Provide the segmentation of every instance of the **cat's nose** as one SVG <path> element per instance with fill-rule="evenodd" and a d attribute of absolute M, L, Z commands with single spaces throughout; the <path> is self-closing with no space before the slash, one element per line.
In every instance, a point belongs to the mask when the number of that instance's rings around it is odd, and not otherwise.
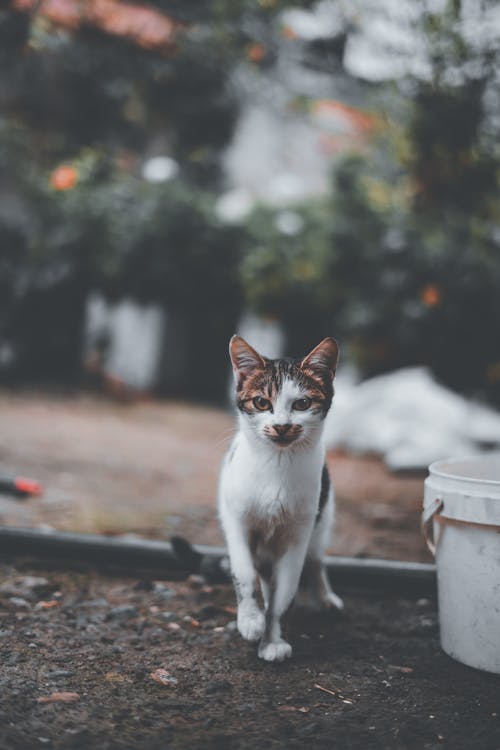
<path fill-rule="evenodd" d="M 285 436 L 288 433 L 292 426 L 292 424 L 275 424 L 274 423 L 273 428 L 277 435 L 281 436 Z"/>

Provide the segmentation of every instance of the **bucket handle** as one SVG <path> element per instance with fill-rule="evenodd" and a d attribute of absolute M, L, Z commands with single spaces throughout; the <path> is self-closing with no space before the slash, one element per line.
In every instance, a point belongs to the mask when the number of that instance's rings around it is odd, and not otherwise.
<path fill-rule="evenodd" d="M 434 557 L 435 556 L 436 550 L 436 545 L 433 536 L 432 527 L 435 516 L 441 512 L 444 506 L 443 500 L 439 498 L 435 498 L 424 510 L 421 517 L 421 530 L 428 548 Z"/>

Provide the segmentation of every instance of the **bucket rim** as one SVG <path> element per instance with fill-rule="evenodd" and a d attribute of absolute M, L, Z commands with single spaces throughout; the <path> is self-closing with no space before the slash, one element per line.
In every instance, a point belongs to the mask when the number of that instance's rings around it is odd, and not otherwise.
<path fill-rule="evenodd" d="M 500 488 L 500 480 L 490 479 L 483 479 L 476 477 L 470 477 L 452 473 L 449 471 L 444 471 L 440 468 L 444 465 L 456 464 L 469 461 L 475 461 L 479 459 L 481 461 L 486 461 L 493 458 L 500 461 L 500 452 L 495 451 L 486 453 L 469 455 L 458 457 L 452 457 L 445 459 L 440 459 L 430 464 L 428 470 L 430 476 L 451 480 L 464 483 L 486 485 Z"/>

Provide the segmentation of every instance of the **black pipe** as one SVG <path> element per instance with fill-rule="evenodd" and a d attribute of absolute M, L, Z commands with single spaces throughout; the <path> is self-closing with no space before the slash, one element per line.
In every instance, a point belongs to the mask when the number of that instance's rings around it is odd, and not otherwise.
<path fill-rule="evenodd" d="M 145 569 L 162 573 L 167 578 L 173 574 L 175 578 L 192 573 L 201 573 L 212 582 L 229 582 L 226 550 L 222 547 L 198 545 L 194 547 L 184 540 L 174 536 L 172 543 L 166 542 L 54 531 L 46 532 L 35 529 L 10 527 L 0 527 L 0 555 L 5 556 L 17 556 L 110 565 L 129 569 Z M 434 596 L 436 588 L 436 572 L 434 564 L 362 558 L 330 556 L 325 560 L 330 579 L 335 587 L 342 590 L 349 589 L 374 590 L 405 595 Z"/>
<path fill-rule="evenodd" d="M 107 564 L 121 566 L 182 571 L 183 567 L 173 552 L 170 543 L 149 540 L 116 538 L 102 535 L 83 534 L 55 531 L 47 532 L 28 528 L 0 527 L 0 555 L 5 556 L 22 556 L 27 557 L 59 559 L 97 564 Z"/>

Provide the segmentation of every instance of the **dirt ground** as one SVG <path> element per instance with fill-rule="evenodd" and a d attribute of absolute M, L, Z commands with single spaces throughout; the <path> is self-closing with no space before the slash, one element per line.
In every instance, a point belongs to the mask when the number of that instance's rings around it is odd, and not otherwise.
<path fill-rule="evenodd" d="M 0 473 L 20 474 L 40 480 L 45 488 L 44 496 L 21 502 L 0 494 L 0 524 L 49 527 L 65 530 L 111 534 L 131 533 L 152 538 L 168 539 L 172 534 L 184 535 L 194 543 L 222 544 L 215 511 L 215 501 L 218 467 L 234 431 L 234 420 L 229 412 L 175 402 L 148 401 L 132 404 L 118 404 L 104 398 L 84 394 L 60 395 L 0 392 Z M 353 457 L 336 452 L 327 456 L 337 493 L 338 521 L 330 552 L 346 555 L 429 561 L 430 557 L 420 536 L 419 523 L 424 478 L 392 475 L 376 457 Z"/>
<path fill-rule="evenodd" d="M 93 571 L 63 571 L 20 562 L 0 564 L 0 750 L 29 750 L 33 748 L 119 748 L 231 750 L 305 747 L 346 750 L 439 750 L 498 750 L 500 746 L 500 677 L 475 671 L 448 658 L 439 648 L 435 605 L 432 601 L 386 598 L 351 593 L 345 597 L 347 612 L 343 619 L 292 613 L 289 635 L 295 652 L 289 662 L 274 666 L 257 660 L 255 646 L 243 642 L 235 629 L 233 595 L 228 586 L 206 586 L 197 577 L 178 582 L 138 577 L 118 577 Z"/>
<path fill-rule="evenodd" d="M 257 660 L 255 647 L 242 641 L 235 628 L 234 596 L 229 586 L 208 585 L 196 576 L 186 581 L 156 580 L 143 574 L 128 575 L 4 558 L 0 568 L 0 750 L 39 748 L 241 750 L 312 747 L 345 750 L 439 750 L 500 750 L 500 677 L 477 672 L 449 659 L 439 648 L 436 607 L 431 599 L 405 599 L 350 591 L 345 594 L 346 614 L 342 619 L 294 612 L 288 630 L 295 654 L 287 664 L 271 665 Z M 233 419 L 226 412 L 176 403 L 154 402 L 120 405 L 96 397 L 0 393 L 0 471 L 38 478 L 46 488 L 43 497 L 22 502 L 0 496 L 0 523 L 113 534 L 132 533 L 161 539 L 179 533 L 198 543 L 221 543 L 214 507 L 218 465 L 232 433 Z M 423 478 L 392 476 L 375 457 L 353 457 L 337 453 L 328 456 L 338 494 L 338 527 L 331 550 L 340 554 L 421 560 L 429 560 L 418 530 Z"/>

